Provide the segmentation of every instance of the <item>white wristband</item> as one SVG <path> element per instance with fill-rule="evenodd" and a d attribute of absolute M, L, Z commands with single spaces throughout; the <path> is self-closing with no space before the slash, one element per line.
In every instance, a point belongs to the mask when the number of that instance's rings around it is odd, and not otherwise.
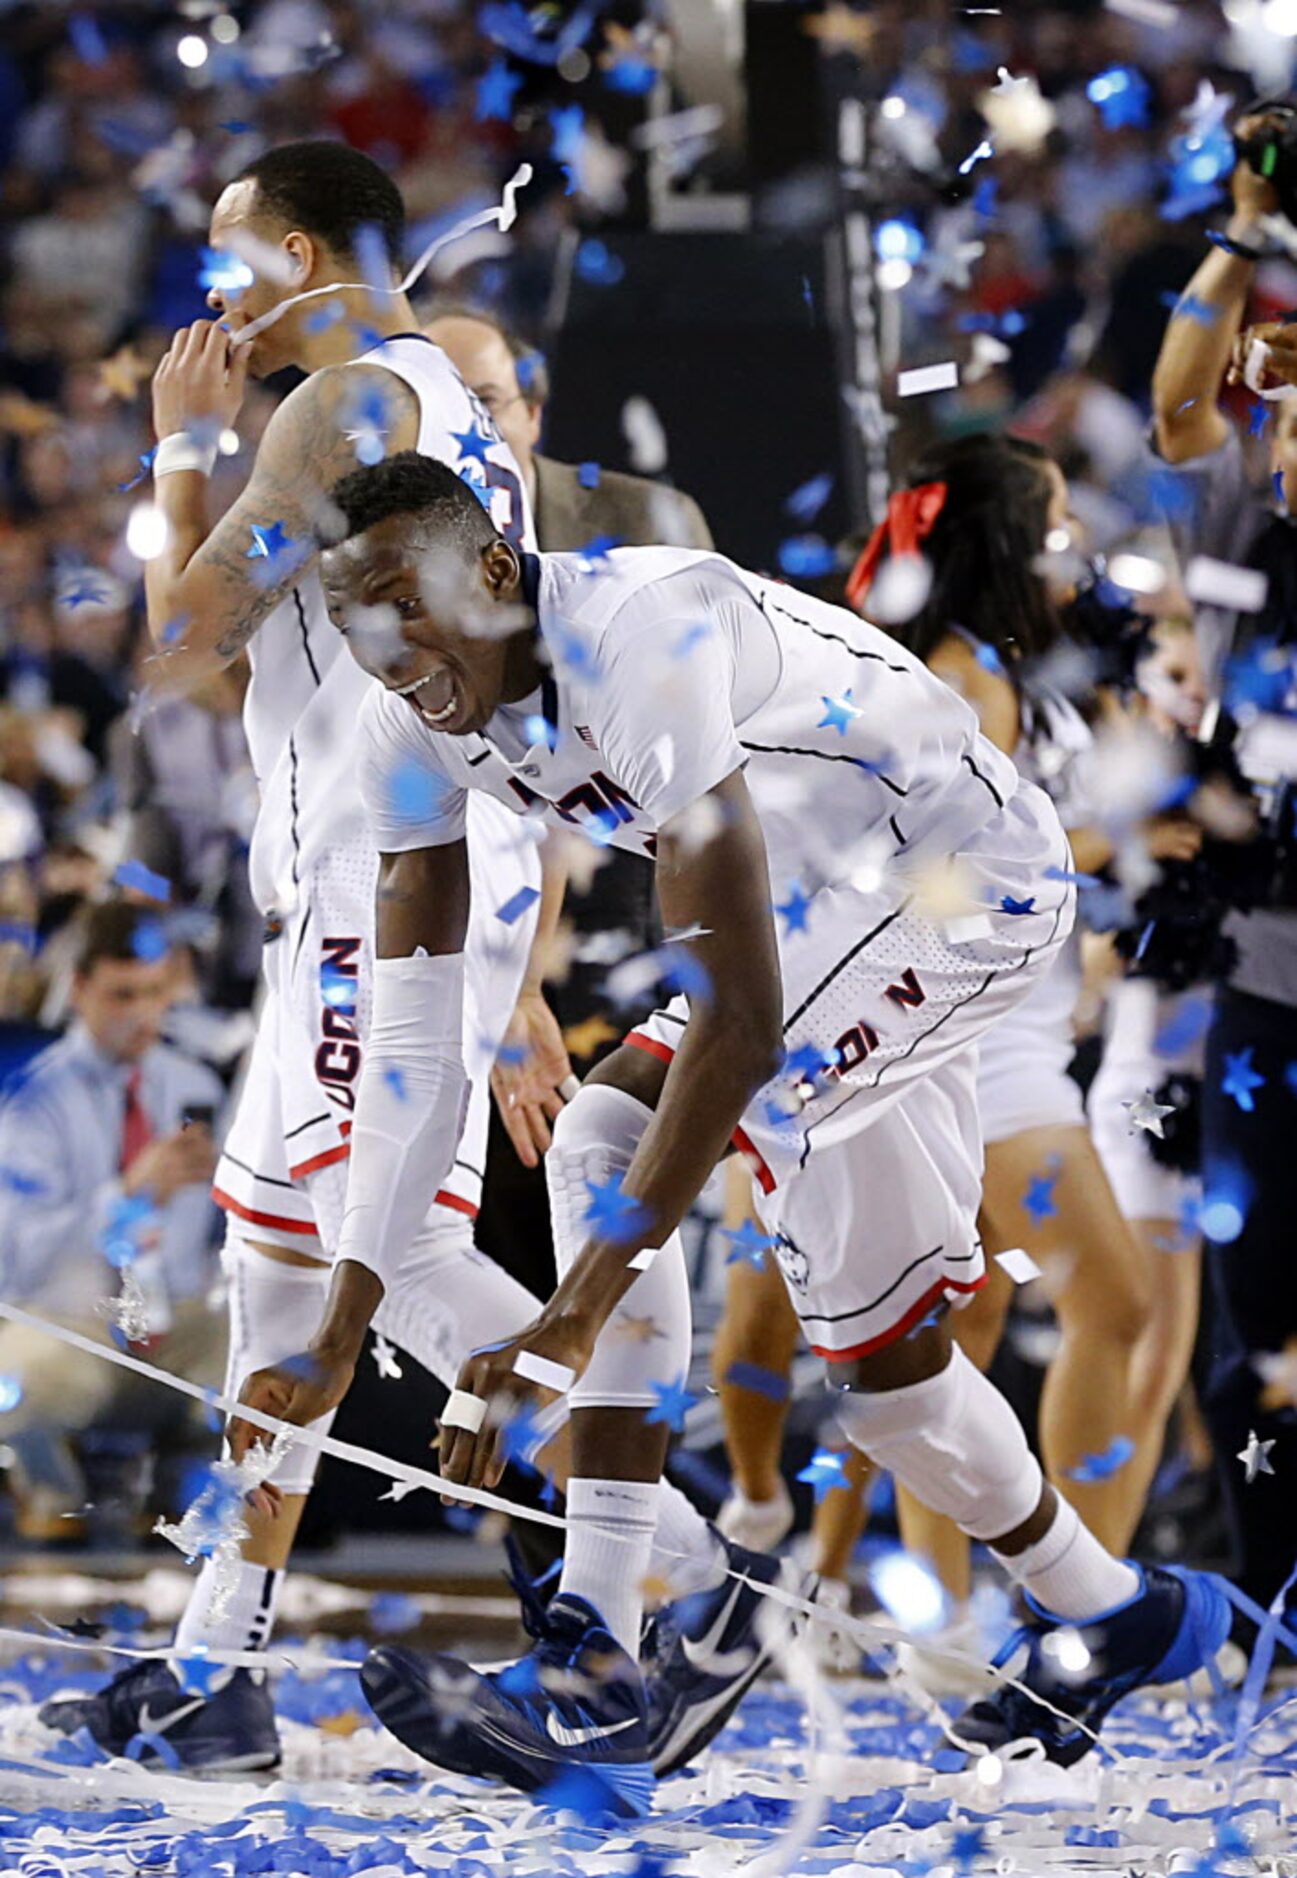
<path fill-rule="evenodd" d="M 442 1427 L 462 1430 L 476 1435 L 483 1426 L 488 1405 L 486 1400 L 472 1393 L 456 1389 L 451 1391 L 441 1415 L 440 1422 Z"/>
<path fill-rule="evenodd" d="M 218 454 L 217 444 L 200 444 L 187 431 L 176 431 L 161 439 L 156 447 L 152 464 L 153 478 L 185 470 L 196 471 L 205 477 L 211 477 Z"/>

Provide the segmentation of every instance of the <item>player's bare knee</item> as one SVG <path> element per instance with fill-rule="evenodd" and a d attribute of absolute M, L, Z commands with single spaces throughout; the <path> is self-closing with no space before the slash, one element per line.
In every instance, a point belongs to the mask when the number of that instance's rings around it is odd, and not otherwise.
<path fill-rule="evenodd" d="M 952 1341 L 946 1321 L 942 1319 L 866 1355 L 843 1362 L 834 1362 L 829 1369 L 826 1385 L 833 1390 L 845 1388 L 865 1394 L 882 1392 L 925 1381 L 941 1373 L 950 1361 Z"/>

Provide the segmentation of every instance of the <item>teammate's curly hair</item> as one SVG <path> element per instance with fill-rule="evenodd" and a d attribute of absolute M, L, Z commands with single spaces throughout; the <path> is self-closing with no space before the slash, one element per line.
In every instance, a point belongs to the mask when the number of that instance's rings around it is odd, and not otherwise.
<path fill-rule="evenodd" d="M 946 501 L 922 550 L 932 568 L 932 587 L 922 610 L 892 631 L 925 662 L 955 627 L 994 649 L 1010 674 L 1025 660 L 1038 659 L 1060 639 L 1063 629 L 1057 605 L 1037 564 L 1045 548 L 1051 487 L 1045 468 L 1050 459 L 1046 451 L 1025 439 L 985 432 L 934 446 L 911 465 L 904 479 L 909 487 L 937 481 L 948 485 Z"/>
<path fill-rule="evenodd" d="M 472 556 L 498 536 L 498 531 L 471 486 L 441 460 L 408 449 L 346 474 L 331 490 L 330 499 L 346 523 L 341 539 L 358 535 L 390 517 L 403 514 L 417 515 L 427 523 L 430 532 Z"/>

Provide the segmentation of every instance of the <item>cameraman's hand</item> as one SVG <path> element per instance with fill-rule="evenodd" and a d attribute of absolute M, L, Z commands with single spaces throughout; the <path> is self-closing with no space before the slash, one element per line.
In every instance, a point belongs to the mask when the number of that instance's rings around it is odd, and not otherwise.
<path fill-rule="evenodd" d="M 1254 342 L 1262 342 L 1268 348 L 1261 377 L 1261 390 L 1271 390 L 1278 384 L 1297 385 L 1297 324 L 1283 324 L 1279 322 L 1263 322 L 1244 328 L 1234 340 L 1227 377 L 1230 384 L 1243 383 L 1251 347 Z"/>
<path fill-rule="evenodd" d="M 1236 214 L 1247 221 L 1279 212 L 1279 198 L 1272 182 L 1259 174 L 1246 159 L 1240 159 L 1235 165 L 1230 182 L 1230 189 Z M 1269 123 L 1278 121 L 1265 112 L 1240 119 L 1234 127 L 1235 136 L 1244 139 L 1262 129 Z"/>
<path fill-rule="evenodd" d="M 1171 813 L 1150 818 L 1144 825 L 1144 837 L 1150 857 L 1160 861 L 1187 861 L 1195 858 L 1201 847 L 1204 830 L 1197 821 L 1185 815 Z"/>
<path fill-rule="evenodd" d="M 181 1187 L 209 1183 L 215 1168 L 216 1152 L 211 1133 L 204 1125 L 193 1123 L 147 1145 L 135 1158 L 122 1179 L 122 1189 L 129 1197 L 147 1191 L 158 1205 L 165 1205 Z"/>

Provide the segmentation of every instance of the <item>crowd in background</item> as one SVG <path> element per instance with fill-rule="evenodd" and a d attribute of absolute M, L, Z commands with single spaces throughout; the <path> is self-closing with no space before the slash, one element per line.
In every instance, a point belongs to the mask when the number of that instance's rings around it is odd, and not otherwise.
<path fill-rule="evenodd" d="M 148 649 L 132 515 L 147 494 L 150 374 L 176 326 L 202 316 L 207 212 L 219 188 L 262 148 L 298 136 L 337 135 L 389 166 L 409 205 L 412 257 L 435 232 L 494 199 L 521 159 L 536 167 L 509 242 L 493 236 L 444 259 L 426 285 L 492 308 L 543 352 L 561 237 L 579 241 L 645 217 L 646 142 L 634 129 L 650 105 L 666 116 L 696 102 L 674 60 L 680 18 L 665 2 L 550 13 L 445 0 L 248 0 L 247 4 L 89 9 L 46 3 L 0 10 L 0 1028 L 9 1075 L 67 1023 L 83 909 L 115 895 L 159 910 L 172 975 L 167 1034 L 229 1081 L 248 1038 L 261 935 L 244 876 L 256 792 L 238 719 L 245 676 L 237 665 L 196 696 L 141 713 L 131 707 Z M 1081 4 L 970 10 L 935 0 L 802 9 L 824 60 L 844 61 L 908 180 L 875 226 L 882 289 L 901 366 L 959 360 L 958 388 L 895 402 L 898 459 L 917 442 L 1007 423 L 1057 454 L 1093 548 L 1130 544 L 1157 520 L 1158 492 L 1145 441 L 1152 376 L 1169 309 L 1195 267 L 1231 162 L 1226 104 L 1285 84 L 1284 40 L 1259 46 L 1211 0 L 1165 9 Z M 683 198 L 744 188 L 742 153 L 704 134 L 676 146 L 671 186 Z M 210 487 L 214 514 L 238 491 L 281 385 L 252 389 Z M 1297 275 L 1281 260 L 1261 270 L 1259 316 L 1297 302 Z M 774 192 L 763 211 L 775 228 L 787 210 Z"/>

